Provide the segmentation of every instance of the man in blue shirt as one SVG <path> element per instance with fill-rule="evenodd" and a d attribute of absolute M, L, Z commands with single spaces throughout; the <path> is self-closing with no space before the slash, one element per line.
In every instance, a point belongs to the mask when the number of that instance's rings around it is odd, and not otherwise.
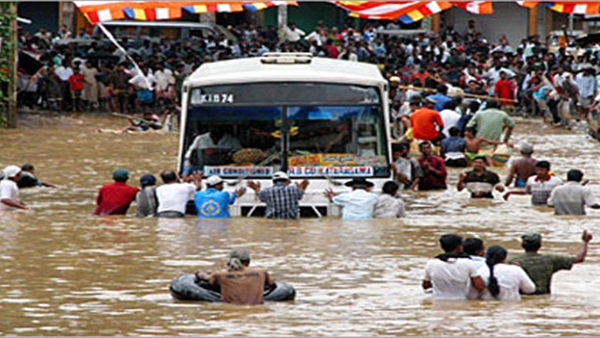
<path fill-rule="evenodd" d="M 436 89 L 437 93 L 426 97 L 435 101 L 435 110 L 439 112 L 443 110 L 444 106 L 447 102 L 452 101 L 452 98 L 448 97 L 447 94 L 448 88 L 447 86 L 443 84 L 439 84 Z"/>
<path fill-rule="evenodd" d="M 207 190 L 196 192 L 194 198 L 196 207 L 198 211 L 198 217 L 203 218 L 230 218 L 230 214 L 228 210 L 228 206 L 234 203 L 237 197 L 241 197 L 245 192 L 245 188 L 241 188 L 232 193 L 223 191 L 224 186 L 223 181 L 219 176 L 214 175 L 207 178 L 205 182 L 207 186 Z"/>
<path fill-rule="evenodd" d="M 460 137 L 460 130 L 456 127 L 451 127 L 449 131 L 450 137 L 443 139 L 441 143 L 442 147 L 442 154 L 445 160 L 446 166 L 451 167 L 467 167 L 468 165 L 466 158 L 464 153 L 466 148 L 466 142 L 464 138 Z"/>
<path fill-rule="evenodd" d="M 353 180 L 346 183 L 345 186 L 352 187 L 352 191 L 337 195 L 331 190 L 326 190 L 325 194 L 333 203 L 342 207 L 342 220 L 365 220 L 373 218 L 374 205 L 378 202 L 378 195 L 370 192 L 370 191 L 374 184 L 368 181 L 364 178 L 354 178 Z"/>

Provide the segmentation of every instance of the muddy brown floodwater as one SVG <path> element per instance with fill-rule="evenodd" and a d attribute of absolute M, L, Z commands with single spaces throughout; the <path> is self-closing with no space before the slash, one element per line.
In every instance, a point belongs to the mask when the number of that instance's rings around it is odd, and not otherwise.
<path fill-rule="evenodd" d="M 408 217 L 402 220 L 343 222 L 338 219 L 304 219 L 297 221 L 268 221 L 254 217 L 215 221 L 138 219 L 134 217 L 92 217 L 96 192 L 101 185 L 110 181 L 111 171 L 118 166 L 131 169 L 133 185 L 141 175 L 176 166 L 178 135 L 97 134 L 96 129 L 121 127 L 124 121 L 113 117 L 86 115 L 79 118 L 26 116 L 20 129 L 0 131 L 0 166 L 31 162 L 43 180 L 59 185 L 60 189 L 32 189 L 21 191 L 22 199 L 33 207 L 31 211 L 0 214 L 0 335 L 100 335 L 252 335 L 256 336 L 321 335 L 365 336 L 382 335 L 473 335 L 482 336 L 597 335 L 600 324 L 600 244 L 600 211 L 591 210 L 586 217 L 555 217 L 550 209 L 530 207 L 528 196 L 514 196 L 506 203 L 498 196 L 492 201 L 470 201 L 466 192 L 459 193 L 453 188 L 441 193 L 405 193 Z M 519 254 L 519 235 L 528 230 L 543 233 L 545 252 L 574 254 L 579 247 L 581 230 L 588 229 L 595 234 L 586 262 L 575 266 L 572 271 L 555 274 L 552 297 L 526 297 L 522 302 L 433 302 L 424 295 L 420 287 L 425 262 L 438 252 L 437 236 L 455 231 L 465 236 L 478 235 L 488 243 L 504 245 L 512 255 Z M 180 274 L 221 268 L 229 250 L 245 246 L 254 254 L 253 264 L 268 268 L 274 277 L 293 284 L 297 290 L 296 302 L 250 307 L 173 301 L 167 289 L 170 281 Z M 600 144 L 581 134 L 553 129 L 538 120 L 519 120 L 513 143 L 526 140 L 535 145 L 537 158 L 550 160 L 557 175 L 564 177 L 567 170 L 576 167 L 584 169 L 595 195 L 600 199 Z M 459 171 L 450 172 L 450 187 L 456 183 Z M 500 169 L 502 179 L 508 170 Z"/>

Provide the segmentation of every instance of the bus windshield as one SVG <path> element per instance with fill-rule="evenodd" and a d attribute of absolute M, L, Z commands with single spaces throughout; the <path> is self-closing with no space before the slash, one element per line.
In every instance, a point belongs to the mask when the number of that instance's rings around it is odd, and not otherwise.
<path fill-rule="evenodd" d="M 276 171 L 285 170 L 293 178 L 324 177 L 390 177 L 383 108 L 376 88 L 345 85 L 313 84 L 287 84 L 289 88 L 282 90 L 280 84 L 271 91 L 264 86 L 258 89 L 255 83 L 247 91 L 239 90 L 246 85 L 196 88 L 192 89 L 190 96 L 184 141 L 184 170 L 202 170 L 205 176 L 219 175 L 225 178 L 243 177 L 268 178 Z M 309 91 L 312 95 L 304 96 Z"/>

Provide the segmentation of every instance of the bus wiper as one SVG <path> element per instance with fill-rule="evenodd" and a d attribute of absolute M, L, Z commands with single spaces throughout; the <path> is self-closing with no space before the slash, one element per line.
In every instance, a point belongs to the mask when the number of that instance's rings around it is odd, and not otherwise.
<path fill-rule="evenodd" d="M 332 177 L 325 174 L 322 174 L 323 177 L 329 181 L 329 183 L 335 186 L 339 186 L 343 185 L 342 183 L 332 178 Z"/>

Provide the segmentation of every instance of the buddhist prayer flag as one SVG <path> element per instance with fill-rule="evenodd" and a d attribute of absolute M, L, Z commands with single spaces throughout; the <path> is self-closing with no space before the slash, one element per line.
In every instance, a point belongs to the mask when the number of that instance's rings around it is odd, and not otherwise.
<path fill-rule="evenodd" d="M 532 8 L 539 4 L 546 6 L 552 10 L 560 13 L 569 14 L 598 14 L 600 11 L 600 2 L 596 1 L 517 1 L 518 4 L 523 7 Z"/>
<path fill-rule="evenodd" d="M 478 15 L 487 14 L 492 14 L 493 10 L 492 1 L 471 1 L 467 2 L 459 1 L 452 1 L 451 3 L 455 6 L 463 9 L 473 14 L 480 14 Z"/>
<path fill-rule="evenodd" d="M 74 3 L 88 20 L 90 23 L 95 24 L 99 22 L 125 19 L 127 18 L 137 20 L 170 20 L 182 17 L 182 9 L 192 13 L 200 14 L 214 12 L 223 13 L 240 12 L 245 10 L 256 11 L 279 5 L 298 5 L 296 1 L 233 1 L 225 2 L 203 1 L 156 1 L 135 0 L 131 1 L 74 1 Z"/>
<path fill-rule="evenodd" d="M 422 6 L 413 10 L 406 14 L 400 17 L 399 19 L 402 23 L 409 24 L 419 21 L 426 17 L 436 14 L 444 10 L 451 8 L 453 6 L 448 2 L 429 2 Z"/>

